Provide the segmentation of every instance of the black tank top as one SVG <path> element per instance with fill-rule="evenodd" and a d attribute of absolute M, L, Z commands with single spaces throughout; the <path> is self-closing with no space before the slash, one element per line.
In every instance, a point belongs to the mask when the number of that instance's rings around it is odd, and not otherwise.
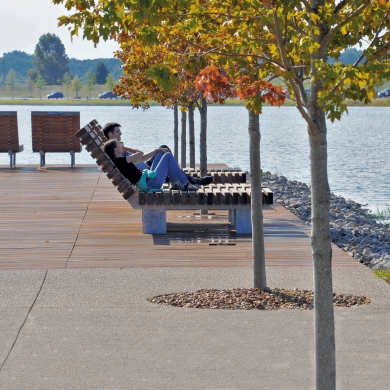
<path fill-rule="evenodd" d="M 136 184 L 140 179 L 142 175 L 142 171 L 138 168 L 132 163 L 130 162 L 129 164 L 126 160 L 126 157 L 120 157 L 116 159 L 115 164 L 116 166 L 119 170 L 131 183 Z"/>

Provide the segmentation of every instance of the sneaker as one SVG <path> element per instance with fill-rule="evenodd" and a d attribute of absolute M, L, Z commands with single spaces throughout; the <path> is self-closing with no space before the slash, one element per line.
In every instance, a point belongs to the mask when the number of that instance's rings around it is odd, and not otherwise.
<path fill-rule="evenodd" d="M 188 180 L 191 184 L 199 184 L 199 180 L 201 180 L 197 177 L 192 176 L 189 174 L 185 174 Z"/>
<path fill-rule="evenodd" d="M 186 184 L 180 188 L 179 189 L 179 190 L 184 191 L 196 191 L 200 188 L 197 187 L 199 186 L 194 184 L 188 183 Z"/>
<path fill-rule="evenodd" d="M 213 181 L 213 177 L 211 176 L 205 176 L 203 177 L 199 179 L 198 178 L 199 184 L 199 185 L 203 185 L 204 186 L 212 183 Z"/>

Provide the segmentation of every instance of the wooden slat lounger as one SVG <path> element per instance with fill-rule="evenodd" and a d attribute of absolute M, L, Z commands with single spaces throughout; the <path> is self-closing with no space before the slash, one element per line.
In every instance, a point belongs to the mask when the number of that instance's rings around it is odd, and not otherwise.
<path fill-rule="evenodd" d="M 166 210 L 229 210 L 229 219 L 235 228 L 238 234 L 251 233 L 251 204 L 250 200 L 251 194 L 250 186 L 245 183 L 228 183 L 228 178 L 237 177 L 233 175 L 228 175 L 236 172 L 218 172 L 219 177 L 226 177 L 225 183 L 214 183 L 207 186 L 203 186 L 197 191 L 186 191 L 172 190 L 166 183 L 160 192 L 137 192 L 136 187 L 132 184 L 121 174 L 107 154 L 103 150 L 102 146 L 105 141 L 100 125 L 94 120 L 77 132 L 76 135 L 120 193 L 135 209 L 142 209 L 143 232 L 151 234 L 166 234 Z M 273 204 L 273 194 L 269 189 L 263 188 L 263 205 Z"/>

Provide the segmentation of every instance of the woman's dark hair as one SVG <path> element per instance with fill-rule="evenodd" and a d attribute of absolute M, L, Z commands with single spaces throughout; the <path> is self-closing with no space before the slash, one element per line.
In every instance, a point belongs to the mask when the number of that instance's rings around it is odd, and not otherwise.
<path fill-rule="evenodd" d="M 115 164 L 116 159 L 114 150 L 117 146 L 117 142 L 119 142 L 115 139 L 111 139 L 104 144 L 104 151 L 111 159 Z"/>

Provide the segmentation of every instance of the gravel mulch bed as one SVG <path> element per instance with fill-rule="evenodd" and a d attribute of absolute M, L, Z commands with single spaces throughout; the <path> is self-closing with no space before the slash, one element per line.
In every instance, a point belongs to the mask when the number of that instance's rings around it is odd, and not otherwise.
<path fill-rule="evenodd" d="M 310 310 L 314 308 L 313 300 L 313 291 L 307 290 L 288 290 L 276 288 L 271 289 L 267 288 L 263 290 L 247 288 L 236 288 L 223 290 L 211 289 L 204 289 L 191 292 L 186 292 L 167 294 L 156 296 L 148 299 L 149 302 L 170 306 L 204 309 L 254 310 L 295 309 L 306 309 Z M 371 302 L 369 298 L 361 296 L 344 295 L 333 293 L 334 307 L 349 307 L 359 305 L 365 305 Z"/>

